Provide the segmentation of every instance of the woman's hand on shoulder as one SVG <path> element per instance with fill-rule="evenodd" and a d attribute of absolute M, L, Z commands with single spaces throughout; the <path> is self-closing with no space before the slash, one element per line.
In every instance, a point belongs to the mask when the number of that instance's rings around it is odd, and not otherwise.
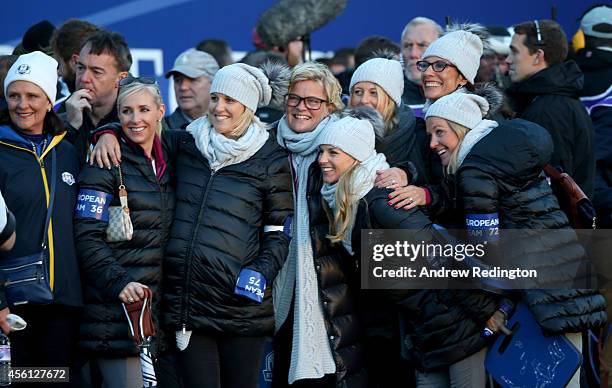
<path fill-rule="evenodd" d="M 375 185 L 380 188 L 388 188 L 395 189 L 404 186 L 408 185 L 408 179 L 406 173 L 401 169 L 396 167 L 392 167 L 385 170 L 380 170 L 376 172 L 377 176 L 375 181 Z"/>
<path fill-rule="evenodd" d="M 388 204 L 393 207 L 397 209 L 403 208 L 405 210 L 409 210 L 417 206 L 422 206 L 426 205 L 426 196 L 425 189 L 413 185 L 408 186 L 396 188 L 393 192 L 389 194 L 389 200 Z"/>
<path fill-rule="evenodd" d="M 115 135 L 110 133 L 105 133 L 100 136 L 93 150 L 89 161 L 90 165 L 98 164 L 98 167 L 103 168 L 111 169 L 111 167 L 119 165 L 121 161 L 121 154 L 119 142 Z"/>

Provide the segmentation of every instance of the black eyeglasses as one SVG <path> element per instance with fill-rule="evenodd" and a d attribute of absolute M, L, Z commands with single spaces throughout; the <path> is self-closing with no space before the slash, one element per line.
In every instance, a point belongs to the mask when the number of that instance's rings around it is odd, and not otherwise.
<path fill-rule="evenodd" d="M 146 76 L 140 77 L 126 76 L 128 77 L 123 78 L 119 81 L 119 85 L 120 87 L 129 85 L 133 83 L 149 84 L 154 85 L 157 83 L 155 78 Z"/>
<path fill-rule="evenodd" d="M 307 109 L 316 110 L 320 109 L 322 103 L 330 101 L 322 99 L 315 97 L 301 97 L 297 95 L 293 94 L 285 94 L 285 101 L 286 105 L 292 107 L 297 107 L 303 100 Z"/>
<path fill-rule="evenodd" d="M 416 62 L 416 66 L 419 71 L 424 72 L 431 66 L 435 73 L 436 72 L 440 72 L 444 71 L 447 67 L 456 67 L 455 65 L 442 61 L 436 61 L 432 63 L 422 60 L 423 61 L 418 61 Z"/>
<path fill-rule="evenodd" d="M 537 19 L 533 21 L 534 22 L 536 30 L 536 39 L 537 37 L 536 45 L 539 46 L 543 46 L 544 44 L 542 33 L 539 22 Z"/>

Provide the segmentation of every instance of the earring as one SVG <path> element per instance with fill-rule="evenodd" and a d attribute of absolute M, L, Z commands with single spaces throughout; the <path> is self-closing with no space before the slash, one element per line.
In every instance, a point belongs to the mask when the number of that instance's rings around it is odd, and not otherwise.
<path fill-rule="evenodd" d="M 49 108 L 48 107 L 47 112 L 50 112 L 51 110 L 51 108 Z"/>

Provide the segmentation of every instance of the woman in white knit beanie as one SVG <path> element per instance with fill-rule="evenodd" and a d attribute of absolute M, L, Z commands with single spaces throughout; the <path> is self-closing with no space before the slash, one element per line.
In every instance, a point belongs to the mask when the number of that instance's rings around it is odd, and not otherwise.
<path fill-rule="evenodd" d="M 484 48 L 487 44 L 488 34 L 485 28 L 478 24 L 456 24 L 449 27 L 443 36 L 432 42 L 416 65 L 422 74 L 422 83 L 425 97 L 427 101 L 423 109 L 424 113 L 437 99 L 455 92 L 475 92 L 474 82 Z M 396 189 L 391 196 L 390 204 L 398 208 L 402 207 L 407 210 L 417 206 L 435 206 L 436 192 L 440 187 L 435 183 L 426 187 L 420 187 L 414 184 Z M 494 88 L 484 88 L 482 93 L 495 94 Z M 499 100 L 498 104 L 501 105 L 501 93 L 497 92 Z"/>
<path fill-rule="evenodd" d="M 488 38 L 488 34 L 483 26 L 476 24 L 465 24 L 461 25 L 454 25 L 447 29 L 446 33 L 431 44 L 424 53 L 421 60 L 416 63 L 417 68 L 422 72 L 422 82 L 425 98 L 431 102 L 464 87 L 473 90 L 474 80 L 480 64 L 480 58 Z"/>
<path fill-rule="evenodd" d="M 368 106 L 378 111 L 384 120 L 384 127 L 375 130 L 377 152 L 384 153 L 391 168 L 387 170 L 379 172 L 376 183 L 378 187 L 397 188 L 412 183 L 420 184 L 428 182 L 428 177 L 433 175 L 431 165 L 425 161 L 430 160 L 429 156 L 417 151 L 422 150 L 428 151 L 428 141 L 424 133 L 424 123 L 422 119 L 417 119 L 411 109 L 407 106 L 402 104 L 402 96 L 404 84 L 402 67 L 393 53 L 383 52 L 360 65 L 353 74 L 350 84 L 350 94 L 349 107 Z"/>
<path fill-rule="evenodd" d="M 271 293 L 273 283 L 287 256 L 289 243 L 288 229 L 293 209 L 291 176 L 287 153 L 254 114 L 257 108 L 269 105 L 273 100 L 281 104 L 288 88 L 290 72 L 286 66 L 270 64 L 257 68 L 244 64 L 231 64 L 220 69 L 213 79 L 208 114 L 195 120 L 183 131 L 165 130 L 162 134 L 176 182 L 176 205 L 173 223 L 164 259 L 162 302 L 162 316 L 169 334 L 173 333 L 176 339 L 178 367 L 185 387 L 255 387 L 257 383 L 266 343 L 273 334 L 274 316 Z M 113 135 L 103 135 L 99 143 L 110 139 L 116 140 Z"/>

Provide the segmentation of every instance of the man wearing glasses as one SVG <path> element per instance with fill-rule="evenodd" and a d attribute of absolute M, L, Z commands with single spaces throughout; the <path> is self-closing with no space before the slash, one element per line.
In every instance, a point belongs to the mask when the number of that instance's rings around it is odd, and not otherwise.
<path fill-rule="evenodd" d="M 119 121 L 116 108 L 116 103 L 119 87 L 119 80 L 127 76 L 132 63 L 132 58 L 125 39 L 119 34 L 106 31 L 102 31 L 93 35 L 83 43 L 76 65 L 76 90 L 66 102 L 66 113 L 63 117 L 65 123 L 72 133 L 76 133 L 78 137 L 73 140 L 81 165 L 85 163 L 89 147 L 89 139 L 93 130 L 106 124 Z"/>
<path fill-rule="evenodd" d="M 512 84 L 507 92 L 519 117 L 539 124 L 549 131 L 554 143 L 554 151 L 550 164 L 561 168 L 570 175 L 588 196 L 592 198 L 593 192 L 595 165 L 593 144 L 594 132 L 592 122 L 578 97 L 583 85 L 583 74 L 573 60 L 565 62 L 568 51 L 567 37 L 559 24 L 551 20 L 534 20 L 515 25 L 510 48 L 511 52 L 506 61 L 509 65 Z"/>

